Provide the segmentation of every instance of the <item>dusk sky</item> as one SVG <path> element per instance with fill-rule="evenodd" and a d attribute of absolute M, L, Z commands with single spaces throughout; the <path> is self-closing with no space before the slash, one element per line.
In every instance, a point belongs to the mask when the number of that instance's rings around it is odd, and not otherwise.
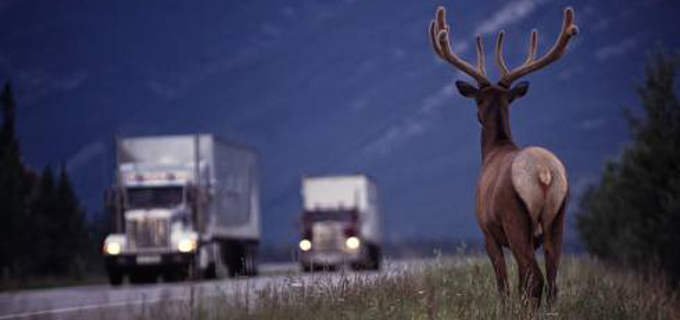
<path fill-rule="evenodd" d="M 546 146 L 562 159 L 568 171 L 572 192 L 567 229 L 567 241 L 575 241 L 574 214 L 579 196 L 587 185 L 597 181 L 605 160 L 616 158 L 631 136 L 621 110 L 626 106 L 639 113 L 641 109 L 635 90 L 642 82 L 646 56 L 656 45 L 674 51 L 680 48 L 680 0 L 595 1 L 577 0 L 445 1 L 300 0 L 288 1 L 46 1 L 0 0 L 0 82 L 12 81 L 18 105 L 18 128 L 24 160 L 39 171 L 47 164 L 65 163 L 88 213 L 101 212 L 103 190 L 113 182 L 113 139 L 117 136 L 210 133 L 254 147 L 260 154 L 264 240 L 268 243 L 292 243 L 297 236 L 295 221 L 301 209 L 299 188 L 301 175 L 367 173 L 377 180 L 384 212 L 384 234 L 387 241 L 481 239 L 474 215 L 474 190 L 480 164 L 480 131 L 474 101 L 459 96 L 452 82 L 458 79 L 471 80 L 434 56 L 426 32 L 438 4 L 446 6 L 454 50 L 472 63 L 475 57 L 472 45 L 475 35 L 482 34 L 492 79 L 498 79 L 492 52 L 497 30 L 506 29 L 505 56 L 512 68 L 525 59 L 530 29 L 539 29 L 539 56 L 552 46 L 561 27 L 564 7 L 573 6 L 579 33 L 562 59 L 547 68 L 525 77 L 532 84 L 527 95 L 513 104 L 511 114 L 513 135 L 517 144 Z"/>

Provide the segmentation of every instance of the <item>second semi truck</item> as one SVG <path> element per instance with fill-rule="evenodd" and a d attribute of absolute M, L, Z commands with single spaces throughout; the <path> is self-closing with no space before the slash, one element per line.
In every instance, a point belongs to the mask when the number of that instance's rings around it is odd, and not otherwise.
<path fill-rule="evenodd" d="M 113 219 L 114 232 L 105 239 L 103 251 L 109 279 L 112 285 L 119 285 L 127 275 L 132 283 L 154 281 L 159 275 L 168 280 L 190 277 L 194 278 L 242 275 L 253 275 L 257 273 L 256 249 L 260 238 L 260 217 L 257 154 L 244 146 L 224 142 L 210 134 L 195 135 L 131 137 L 116 140 L 116 184 L 107 194 L 107 203 Z"/>
<path fill-rule="evenodd" d="M 311 271 L 318 268 L 333 268 L 348 266 L 354 269 L 379 269 L 381 258 L 381 212 L 378 200 L 378 192 L 376 183 L 366 175 L 349 175 L 347 176 L 331 176 L 303 177 L 301 195 L 302 193 L 303 209 L 301 220 L 301 238 L 299 244 L 299 261 L 304 271 Z"/>

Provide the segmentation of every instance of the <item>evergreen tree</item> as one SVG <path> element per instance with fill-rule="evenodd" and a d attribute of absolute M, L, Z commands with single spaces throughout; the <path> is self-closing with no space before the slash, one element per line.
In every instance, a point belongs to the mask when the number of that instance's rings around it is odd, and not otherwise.
<path fill-rule="evenodd" d="M 671 282 L 677 285 L 680 280 L 680 256 L 677 251 L 680 246 L 680 104 L 674 92 L 674 82 L 677 66 L 677 57 L 669 57 L 661 52 L 655 52 L 645 68 L 645 82 L 638 90 L 644 112 L 644 117 L 634 117 L 631 112 L 625 112 L 631 128 L 633 141 L 623 152 L 618 162 L 611 162 L 606 165 L 601 181 L 582 195 L 577 221 L 579 232 L 589 252 L 606 260 L 641 268 L 659 268 L 666 272 Z"/>
<path fill-rule="evenodd" d="M 99 246 L 91 241 L 85 214 L 74 191 L 66 170 L 62 165 L 57 182 L 50 166 L 46 166 L 41 175 L 26 168 L 22 162 L 16 130 L 16 104 L 12 94 L 11 85 L 7 83 L 0 94 L 0 110 L 3 124 L 0 128 L 0 233 L 3 241 L 0 241 L 0 262 L 1 282 L 11 276 L 21 276 L 50 275 L 59 276 L 80 274 L 84 271 L 86 260 L 94 258 L 92 246 Z"/>
<path fill-rule="evenodd" d="M 15 109 L 16 105 L 13 97 L 10 84 L 6 83 L 0 95 L 0 100 L 2 115 L 2 127 L 0 127 L 0 222 L 0 232 L 3 236 L 3 241 L 0 242 L 0 270 L 3 275 L 7 275 L 18 269 L 17 263 L 22 249 L 22 240 L 21 228 L 25 215 L 23 175 L 23 166 L 21 162 L 18 142 L 15 136 Z"/>
<path fill-rule="evenodd" d="M 58 261 L 54 261 L 55 271 L 60 274 L 80 274 L 84 271 L 86 259 L 90 250 L 91 243 L 87 227 L 87 223 L 85 213 L 81 207 L 72 186 L 66 170 L 63 165 L 60 172 L 58 184 L 55 195 L 56 199 L 53 215 L 54 222 L 59 228 L 57 236 L 58 240 L 58 245 L 55 249 L 55 253 L 60 257 Z"/>
<path fill-rule="evenodd" d="M 3 88 L 0 97 L 2 116 L 2 127 L 0 130 L 0 154 L 4 150 L 10 148 L 10 146 L 17 144 L 15 140 L 15 123 L 16 115 L 15 111 L 16 105 L 11 89 L 11 85 L 8 81 Z"/>
<path fill-rule="evenodd" d="M 58 247 L 60 227 L 54 213 L 57 201 L 56 192 L 56 188 L 51 166 L 47 165 L 44 169 L 35 188 L 35 195 L 31 202 L 30 217 L 28 230 L 30 234 L 31 241 L 28 250 L 29 259 L 23 262 L 29 269 L 29 273 L 40 275 L 56 275 L 54 263 L 61 259 L 58 253 Z"/>

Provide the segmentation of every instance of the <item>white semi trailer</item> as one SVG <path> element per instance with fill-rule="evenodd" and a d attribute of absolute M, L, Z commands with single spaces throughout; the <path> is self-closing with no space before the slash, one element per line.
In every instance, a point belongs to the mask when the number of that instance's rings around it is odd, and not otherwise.
<path fill-rule="evenodd" d="M 128 276 L 131 283 L 155 281 L 159 275 L 168 280 L 205 277 L 210 278 L 239 275 L 253 275 L 257 273 L 256 251 L 260 237 L 260 217 L 257 154 L 249 148 L 236 144 L 223 142 L 211 134 L 132 137 L 116 140 L 116 183 L 107 193 L 107 206 L 112 214 L 114 232 L 106 237 L 103 247 L 106 268 L 111 285 L 121 285 L 124 276 Z"/>
<path fill-rule="evenodd" d="M 378 200 L 378 192 L 376 184 L 372 179 L 365 175 L 349 175 L 345 176 L 331 176 L 303 177 L 301 195 L 302 193 L 303 209 L 301 220 L 302 231 L 299 246 L 299 261 L 304 272 L 320 268 L 333 268 L 348 266 L 354 269 L 379 269 L 381 258 L 381 212 Z"/>

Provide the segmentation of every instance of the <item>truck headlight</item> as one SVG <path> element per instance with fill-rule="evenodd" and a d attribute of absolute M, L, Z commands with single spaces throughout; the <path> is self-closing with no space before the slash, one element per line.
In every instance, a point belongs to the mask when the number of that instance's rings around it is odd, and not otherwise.
<path fill-rule="evenodd" d="M 122 246 L 120 242 L 109 242 L 105 243 L 104 248 L 104 252 L 107 254 L 112 255 L 116 255 L 120 254 L 122 250 Z"/>
<path fill-rule="evenodd" d="M 360 240 L 356 237 L 352 236 L 352 237 L 347 238 L 345 244 L 347 248 L 351 249 L 355 249 L 359 248 L 360 244 Z"/>
<path fill-rule="evenodd" d="M 308 251 L 311 249 L 312 245 L 311 241 L 306 239 L 302 239 L 299 244 L 300 250 L 304 251 Z"/>
<path fill-rule="evenodd" d="M 195 240 L 191 239 L 181 239 L 178 243 L 178 250 L 183 253 L 186 253 L 195 251 L 197 246 Z"/>

